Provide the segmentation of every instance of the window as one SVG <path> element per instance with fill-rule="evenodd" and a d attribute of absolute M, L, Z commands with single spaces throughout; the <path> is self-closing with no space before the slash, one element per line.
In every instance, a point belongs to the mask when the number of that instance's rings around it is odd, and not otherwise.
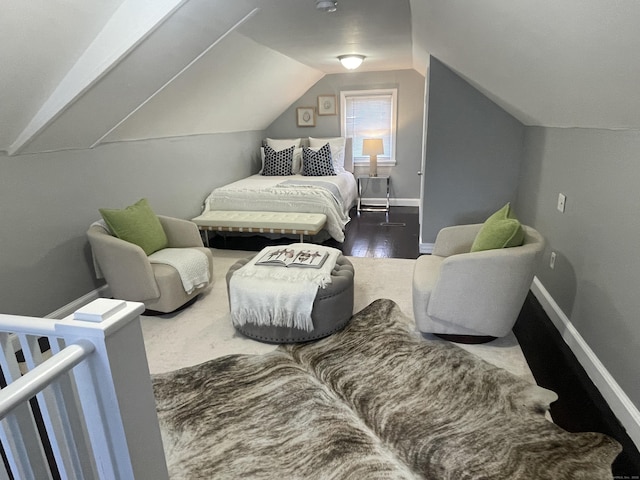
<path fill-rule="evenodd" d="M 341 91 L 341 130 L 342 136 L 353 137 L 353 154 L 354 164 L 368 164 L 370 158 L 362 154 L 363 138 L 383 138 L 384 154 L 378 156 L 378 163 L 382 165 L 395 165 L 396 116 L 397 106 L 397 89 L 375 89 L 377 90 Z"/>

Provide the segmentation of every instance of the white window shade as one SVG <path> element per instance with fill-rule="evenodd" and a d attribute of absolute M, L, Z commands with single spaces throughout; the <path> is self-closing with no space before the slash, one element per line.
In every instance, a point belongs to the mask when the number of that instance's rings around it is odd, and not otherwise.
<path fill-rule="evenodd" d="M 386 89 L 384 90 L 350 91 L 341 91 L 342 136 L 353 137 L 353 157 L 355 163 L 368 163 L 370 157 L 362 153 L 363 140 L 367 138 L 382 138 L 384 147 L 384 153 L 377 156 L 379 164 L 395 164 L 396 110 L 397 89 Z"/>

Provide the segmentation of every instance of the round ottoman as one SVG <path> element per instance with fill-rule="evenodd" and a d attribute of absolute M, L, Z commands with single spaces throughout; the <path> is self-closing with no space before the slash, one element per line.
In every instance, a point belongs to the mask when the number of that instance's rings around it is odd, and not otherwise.
<path fill-rule="evenodd" d="M 271 326 L 250 324 L 234 327 L 240 332 L 253 339 L 269 343 L 295 343 L 309 341 L 323 338 L 344 328 L 352 316 L 354 301 L 354 268 L 350 261 L 341 254 L 337 259 L 335 267 L 331 274 L 333 282 L 324 289 L 319 289 L 314 302 L 311 316 L 314 327 L 312 331 L 307 331 L 292 327 Z M 226 278 L 227 288 L 234 272 L 250 261 L 251 258 L 241 259 L 231 266 L 227 273 Z"/>

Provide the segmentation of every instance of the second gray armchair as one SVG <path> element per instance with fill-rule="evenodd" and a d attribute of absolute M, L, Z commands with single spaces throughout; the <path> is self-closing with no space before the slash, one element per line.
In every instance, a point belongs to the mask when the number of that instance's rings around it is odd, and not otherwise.
<path fill-rule="evenodd" d="M 536 263 L 544 248 L 544 239 L 535 229 L 523 225 L 524 241 L 522 246 L 469 252 L 474 241 L 483 224 L 474 224 L 443 228 L 437 236 L 432 255 L 423 255 L 416 260 L 413 279 L 413 307 L 417 328 L 424 333 L 429 333 L 483 338 L 502 337 L 508 334 L 516 321 L 532 282 Z"/>

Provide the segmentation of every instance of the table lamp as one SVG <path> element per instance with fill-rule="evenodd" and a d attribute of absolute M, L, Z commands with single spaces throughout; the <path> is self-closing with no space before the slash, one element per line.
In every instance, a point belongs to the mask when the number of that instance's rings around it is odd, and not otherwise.
<path fill-rule="evenodd" d="M 384 153 L 383 140 L 379 138 L 369 138 L 363 140 L 363 144 L 362 151 L 363 155 L 367 155 L 370 157 L 369 170 L 369 175 L 372 177 L 377 177 L 377 155 Z"/>

